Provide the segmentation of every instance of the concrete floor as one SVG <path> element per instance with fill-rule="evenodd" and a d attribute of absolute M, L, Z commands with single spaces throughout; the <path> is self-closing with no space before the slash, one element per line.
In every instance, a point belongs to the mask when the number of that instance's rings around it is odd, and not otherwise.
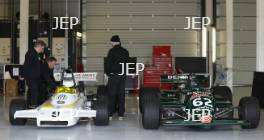
<path fill-rule="evenodd" d="M 210 140 L 210 139 L 217 140 L 263 140 L 264 136 L 264 117 L 262 114 L 261 122 L 260 126 L 256 129 L 252 130 L 244 130 L 237 126 L 219 127 L 212 129 L 207 130 L 190 128 L 185 127 L 167 128 L 162 127 L 158 130 L 144 130 L 140 122 L 140 115 L 138 115 L 137 106 L 137 102 L 136 98 L 132 97 L 127 97 L 127 111 L 125 120 L 119 122 L 116 117 L 111 121 L 109 126 L 105 127 L 94 126 L 92 122 L 81 122 L 76 126 L 68 128 L 37 128 L 33 122 L 29 122 L 26 126 L 10 126 L 8 119 L 8 103 L 11 99 L 0 97 L 0 114 L 2 114 L 2 117 L 0 117 L 0 140 L 93 140 L 115 140 L 119 139 L 126 140 L 144 140 L 148 139 L 155 140 Z M 234 88 L 234 100 L 236 105 L 240 97 L 245 96 L 250 94 L 250 88 Z"/>

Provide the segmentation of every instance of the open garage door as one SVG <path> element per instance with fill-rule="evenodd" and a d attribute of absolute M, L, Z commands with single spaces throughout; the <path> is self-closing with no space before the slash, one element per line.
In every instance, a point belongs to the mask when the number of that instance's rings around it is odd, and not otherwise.
<path fill-rule="evenodd" d="M 200 31 L 194 30 L 184 30 L 187 24 L 185 17 L 194 16 L 200 16 L 200 0 L 85 0 L 83 8 L 83 30 L 84 28 L 83 51 L 84 61 L 87 71 L 95 71 L 103 73 L 103 60 L 111 46 L 110 46 L 109 41 L 111 36 L 117 34 L 121 37 L 122 45 L 130 51 L 130 56 L 138 58 L 138 62 L 151 63 L 152 47 L 153 45 L 162 44 L 168 44 L 172 46 L 173 56 L 199 56 L 200 54 L 199 50 L 200 46 Z M 98 80 L 102 80 L 102 78 Z"/>

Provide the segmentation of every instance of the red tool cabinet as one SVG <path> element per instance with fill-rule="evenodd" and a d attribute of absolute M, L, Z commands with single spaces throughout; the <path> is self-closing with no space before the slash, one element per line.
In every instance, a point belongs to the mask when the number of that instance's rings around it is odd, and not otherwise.
<path fill-rule="evenodd" d="M 162 89 L 167 89 L 171 88 L 171 84 L 160 84 L 160 76 L 164 74 L 172 74 L 173 72 L 172 64 L 171 47 L 169 46 L 153 46 L 153 54 L 152 58 L 153 62 L 152 66 L 145 67 L 143 79 L 144 87 L 156 87 Z"/>

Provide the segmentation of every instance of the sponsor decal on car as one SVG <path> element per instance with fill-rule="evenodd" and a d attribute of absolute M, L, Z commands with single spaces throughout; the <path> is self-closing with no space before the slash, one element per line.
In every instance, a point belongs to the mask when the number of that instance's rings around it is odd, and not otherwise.
<path fill-rule="evenodd" d="M 212 117 L 211 117 L 211 121 L 209 117 L 205 117 L 205 116 L 213 116 L 211 114 L 211 110 L 207 109 L 202 109 L 198 108 L 196 109 L 185 109 L 186 113 L 187 113 L 187 117 L 184 121 L 202 122 L 203 123 L 208 122 L 209 124 L 212 120 Z"/>
<path fill-rule="evenodd" d="M 201 116 L 200 118 L 200 122 L 204 124 L 208 124 L 212 122 L 212 116 L 211 115 L 207 115 L 205 116 Z"/>
<path fill-rule="evenodd" d="M 191 100 L 198 97 L 205 97 L 210 96 L 210 93 L 206 92 L 193 92 L 191 97 L 190 100 Z"/>
<path fill-rule="evenodd" d="M 184 79 L 188 79 L 188 75 L 168 75 L 167 78 L 169 80 L 173 80 Z"/>

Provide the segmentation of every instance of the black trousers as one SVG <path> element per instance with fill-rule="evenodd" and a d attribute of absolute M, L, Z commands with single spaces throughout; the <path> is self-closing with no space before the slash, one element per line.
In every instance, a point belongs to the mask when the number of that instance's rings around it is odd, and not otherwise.
<path fill-rule="evenodd" d="M 111 117 L 116 110 L 117 107 L 118 109 L 118 115 L 120 116 L 124 116 L 125 108 L 125 84 L 126 76 L 112 75 L 111 75 L 108 80 L 108 84 L 109 102 L 109 110 L 110 114 L 109 114 Z"/>
<path fill-rule="evenodd" d="M 27 105 L 30 106 L 36 106 L 40 105 L 41 99 L 40 94 L 41 96 L 41 88 L 40 79 L 27 79 L 26 81 L 28 88 L 27 101 Z"/>
<path fill-rule="evenodd" d="M 39 96 L 37 97 L 39 97 L 38 100 L 38 104 L 40 105 L 44 103 L 48 98 L 49 96 L 48 85 L 47 85 L 43 83 L 41 83 Z"/>

